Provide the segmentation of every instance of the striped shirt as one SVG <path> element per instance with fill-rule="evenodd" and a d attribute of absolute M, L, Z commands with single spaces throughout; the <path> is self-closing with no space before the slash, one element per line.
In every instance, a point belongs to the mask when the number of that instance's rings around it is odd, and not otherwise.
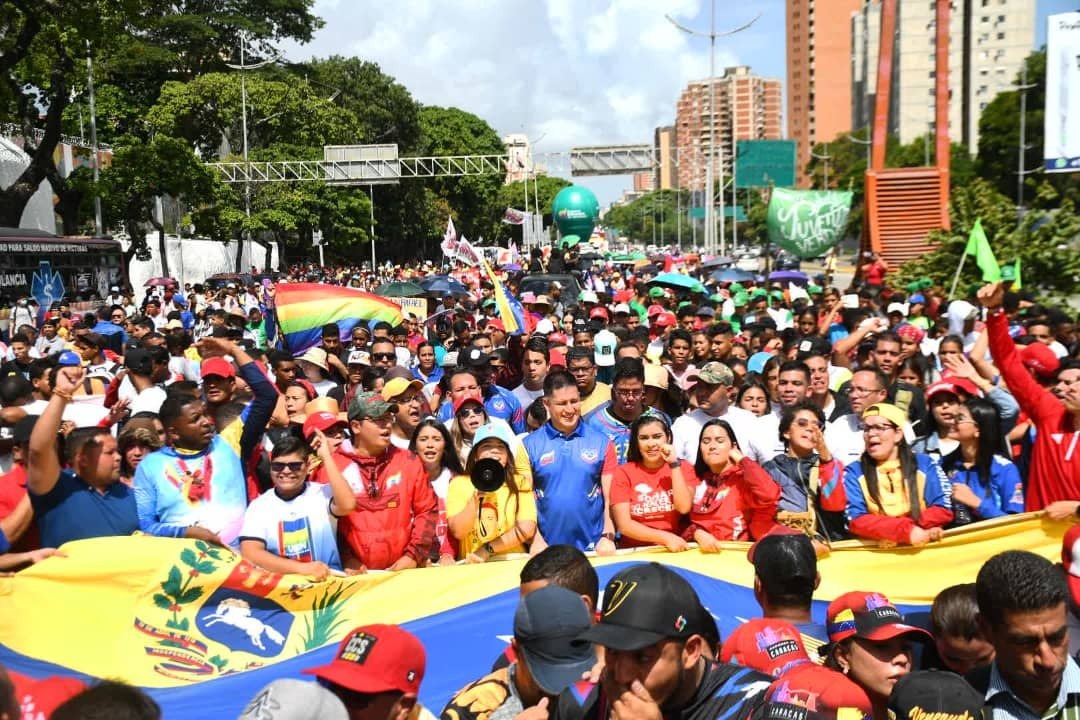
<path fill-rule="evenodd" d="M 1024 701 L 1015 695 L 999 672 L 996 661 L 992 665 L 988 688 L 985 695 L 987 707 L 990 711 L 988 717 L 992 720 L 1080 720 L 1080 666 L 1069 656 L 1062 678 L 1057 698 L 1052 705 L 1041 714 L 1035 711 Z"/>

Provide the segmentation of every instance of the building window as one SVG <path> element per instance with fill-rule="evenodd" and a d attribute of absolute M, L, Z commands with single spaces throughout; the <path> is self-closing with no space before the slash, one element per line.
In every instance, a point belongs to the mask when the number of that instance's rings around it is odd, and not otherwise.
<path fill-rule="evenodd" d="M 1004 40 L 1006 36 L 1007 35 L 1003 32 L 999 32 L 998 34 L 997 32 L 997 39 L 1000 40 Z"/>

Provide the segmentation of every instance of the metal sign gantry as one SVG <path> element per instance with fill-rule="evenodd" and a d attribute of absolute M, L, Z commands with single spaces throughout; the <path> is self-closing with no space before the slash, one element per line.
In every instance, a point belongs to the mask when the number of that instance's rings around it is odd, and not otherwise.
<path fill-rule="evenodd" d="M 653 146 L 644 144 L 620 145 L 577 147 L 570 149 L 570 168 L 573 176 L 627 175 L 633 173 L 654 171 L 656 164 Z"/>
<path fill-rule="evenodd" d="M 225 183 L 247 183 L 319 181 L 335 185 L 397 184 L 401 179 L 466 176 L 494 174 L 505 174 L 509 155 L 467 155 L 461 156 L 406 157 L 389 159 L 312 160 L 308 161 L 230 162 L 208 163 L 209 167 L 216 171 Z"/>

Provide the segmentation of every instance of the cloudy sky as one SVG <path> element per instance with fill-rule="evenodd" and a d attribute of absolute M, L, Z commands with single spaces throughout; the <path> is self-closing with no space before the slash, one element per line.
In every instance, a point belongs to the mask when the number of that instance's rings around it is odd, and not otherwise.
<path fill-rule="evenodd" d="M 501 134 L 525 132 L 534 143 L 538 162 L 546 161 L 552 174 L 570 177 L 566 153 L 572 146 L 651 142 L 655 126 L 673 123 L 676 98 L 688 81 L 709 76 L 708 39 L 687 36 L 665 20 L 665 13 L 696 29 L 709 30 L 709 0 L 400 0 L 316 0 L 315 11 L 327 23 L 310 44 L 283 46 L 284 54 L 295 60 L 341 53 L 377 62 L 424 104 L 460 107 L 485 119 Z M 718 0 L 716 25 L 718 30 L 740 26 L 761 14 L 751 29 L 717 42 L 716 70 L 735 64 L 749 64 L 757 74 L 783 79 L 785 71 L 784 0 Z M 630 177 L 581 179 L 606 205 L 630 186 Z M 1038 0 L 1040 20 L 1049 13 L 1076 9 L 1075 0 Z"/>

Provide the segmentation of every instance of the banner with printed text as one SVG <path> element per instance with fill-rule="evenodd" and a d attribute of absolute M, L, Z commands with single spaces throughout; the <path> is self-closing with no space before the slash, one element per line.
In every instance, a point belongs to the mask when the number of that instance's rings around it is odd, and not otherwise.
<path fill-rule="evenodd" d="M 1080 172 L 1080 11 L 1052 15 L 1047 18 L 1045 111 L 1044 116 L 1044 168 L 1046 172 Z"/>
<path fill-rule="evenodd" d="M 149 690 L 169 720 L 205 719 L 210 706 L 215 718 L 237 718 L 246 702 L 270 681 L 283 677 L 310 679 L 301 670 L 330 662 L 342 637 L 354 627 L 376 623 L 399 623 L 422 639 L 428 664 L 419 699 L 436 715 L 455 691 L 486 673 L 511 637 L 520 571 L 525 559 L 330 578 L 323 582 L 262 571 L 229 550 L 199 541 L 138 536 L 92 539 L 64 545 L 66 556 L 48 559 L 12 577 L 0 577 L 0 666 L 35 679 L 55 675 L 89 681 L 98 678 L 120 679 Z M 1054 560 L 1060 559 L 1062 538 L 1069 526 L 1030 514 L 979 523 L 946 532 L 944 540 L 926 547 L 882 550 L 852 541 L 837 543 L 818 566 L 821 577 L 813 608 L 814 619 L 823 623 L 827 602 L 846 591 L 881 591 L 904 610 L 926 609 L 938 592 L 956 583 L 972 582 L 985 559 L 1006 549 L 1024 548 Z M 615 573 L 633 562 L 658 561 L 687 577 L 726 638 L 740 623 L 761 613 L 753 594 L 753 569 L 747 560 L 748 543 L 723 543 L 724 552 L 703 555 L 696 550 L 673 554 L 650 548 L 593 560 L 602 585 Z"/>
<path fill-rule="evenodd" d="M 795 190 L 775 187 L 772 192 L 767 214 L 767 228 L 770 242 L 802 258 L 808 258 L 823 254 L 841 240 L 850 214 L 853 193 L 848 191 Z"/>

